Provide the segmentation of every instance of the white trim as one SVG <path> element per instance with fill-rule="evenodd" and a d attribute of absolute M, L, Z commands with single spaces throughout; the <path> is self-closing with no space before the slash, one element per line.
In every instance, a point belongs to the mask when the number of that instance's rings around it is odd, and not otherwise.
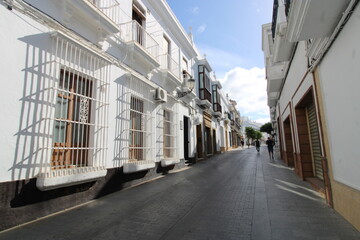
<path fill-rule="evenodd" d="M 52 171 L 53 172 L 44 173 L 40 174 L 36 181 L 36 185 L 39 190 L 44 191 L 75 185 L 88 182 L 95 181 L 100 178 L 106 176 L 107 170 L 103 167 L 84 167 L 82 168 L 64 169 Z"/>
<path fill-rule="evenodd" d="M 126 173 L 131 173 L 148 170 L 154 168 L 155 168 L 156 165 L 154 161 L 150 160 L 148 161 L 143 161 L 129 162 L 124 164 L 123 167 L 123 172 Z"/>
<path fill-rule="evenodd" d="M 161 161 L 161 166 L 164 167 L 165 167 L 177 164 L 178 163 L 180 163 L 180 159 L 164 159 L 162 160 Z"/>

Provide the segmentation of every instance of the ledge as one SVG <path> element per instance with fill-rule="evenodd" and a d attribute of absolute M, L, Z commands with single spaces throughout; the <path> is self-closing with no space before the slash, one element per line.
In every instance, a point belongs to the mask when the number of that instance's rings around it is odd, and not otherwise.
<path fill-rule="evenodd" d="M 65 187 L 75 185 L 81 184 L 87 182 L 96 181 L 96 180 L 106 176 L 107 171 L 105 167 L 83 167 L 79 168 L 52 170 L 47 173 L 40 173 L 40 174 L 36 181 L 36 185 L 39 190 L 44 191 Z"/>
<path fill-rule="evenodd" d="M 123 167 L 123 172 L 126 173 L 131 173 L 143 171 L 148 170 L 154 168 L 156 166 L 154 161 L 136 161 L 132 162 L 129 162 L 124 164 Z"/>
<path fill-rule="evenodd" d="M 291 2 L 291 6 L 288 24 L 287 39 L 291 42 L 296 42 L 304 40 L 327 37 L 329 37 L 334 30 L 337 24 L 350 1 L 350 0 L 335 1 L 321 0 L 294 0 Z"/>
<path fill-rule="evenodd" d="M 180 159 L 165 159 L 161 160 L 161 166 L 164 167 L 177 164 L 178 163 L 180 163 Z"/>
<path fill-rule="evenodd" d="M 131 52 L 132 50 L 137 56 L 137 60 L 141 61 L 146 64 L 150 66 L 153 69 L 160 67 L 160 63 L 158 61 L 155 56 L 154 56 L 149 52 L 145 48 L 145 47 L 141 45 L 137 42 L 132 40 L 133 41 L 126 42 L 126 44 L 129 48 Z"/>

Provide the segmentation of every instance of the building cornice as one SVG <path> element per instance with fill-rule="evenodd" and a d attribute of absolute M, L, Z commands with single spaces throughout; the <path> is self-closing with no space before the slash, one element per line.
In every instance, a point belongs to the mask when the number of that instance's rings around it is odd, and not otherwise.
<path fill-rule="evenodd" d="M 196 50 L 192 40 L 186 32 L 165 0 L 148 0 L 148 1 L 157 13 L 168 27 L 168 31 L 170 31 L 176 38 L 179 42 L 182 47 L 183 47 L 182 50 L 189 54 L 191 58 L 195 58 L 198 54 Z"/>

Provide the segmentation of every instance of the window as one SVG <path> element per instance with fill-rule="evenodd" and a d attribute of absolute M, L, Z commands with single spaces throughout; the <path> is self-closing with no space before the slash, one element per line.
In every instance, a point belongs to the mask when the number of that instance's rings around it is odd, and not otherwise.
<path fill-rule="evenodd" d="M 212 88 L 213 103 L 216 104 L 214 103 L 219 103 L 218 99 L 217 95 L 218 97 L 217 90 L 217 85 L 213 85 Z"/>
<path fill-rule="evenodd" d="M 144 146 L 145 121 L 144 123 L 145 118 L 144 113 L 144 102 L 141 100 L 132 96 L 131 98 L 130 109 L 130 131 L 129 142 L 130 140 L 129 147 L 129 160 L 131 161 L 144 160 L 144 154 L 143 150 Z"/>
<path fill-rule="evenodd" d="M 145 20 L 145 15 L 143 10 L 138 6 L 134 4 L 133 3 L 132 18 L 133 22 L 134 20 L 133 31 L 133 39 L 141 45 L 145 45 L 145 35 L 143 27 Z"/>
<path fill-rule="evenodd" d="M 222 112 L 222 108 L 220 102 L 220 100 L 219 89 L 217 85 L 212 85 L 212 92 L 213 108 L 215 112 Z"/>
<path fill-rule="evenodd" d="M 165 69 L 169 69 L 170 71 L 171 67 L 171 43 L 169 39 L 164 35 L 163 38 L 163 50 L 165 58 Z"/>
<path fill-rule="evenodd" d="M 50 71 L 47 103 L 43 111 L 46 120 L 44 124 L 46 135 L 42 165 L 37 180 L 37 187 L 42 190 L 52 189 L 76 184 L 80 182 L 93 181 L 106 175 L 106 162 L 108 123 L 108 102 L 110 69 L 111 63 L 100 54 L 90 50 L 75 41 L 69 41 L 66 35 L 57 32 L 51 35 L 53 41 Z M 45 80 L 48 75 L 44 74 Z"/>
<path fill-rule="evenodd" d="M 207 100 L 211 103 L 212 102 L 211 95 L 211 90 L 210 81 L 209 72 L 205 66 L 200 65 L 199 68 L 199 87 L 200 99 L 203 100 Z"/>
<path fill-rule="evenodd" d="M 190 71 L 188 69 L 188 62 L 183 56 L 182 61 L 182 69 L 186 71 L 186 72 Z"/>
<path fill-rule="evenodd" d="M 174 156 L 174 142 L 175 144 L 174 124 L 173 113 L 169 110 L 164 110 L 164 122 L 163 126 L 164 136 L 164 148 L 163 152 L 164 158 L 173 158 Z"/>
<path fill-rule="evenodd" d="M 71 73 L 61 68 L 56 104 L 55 111 L 55 117 L 53 139 L 53 148 L 51 164 L 53 168 L 59 168 L 80 167 L 88 165 L 89 133 L 91 124 L 90 117 L 90 112 L 92 101 L 92 95 L 93 87 L 92 81 L 75 73 Z"/>

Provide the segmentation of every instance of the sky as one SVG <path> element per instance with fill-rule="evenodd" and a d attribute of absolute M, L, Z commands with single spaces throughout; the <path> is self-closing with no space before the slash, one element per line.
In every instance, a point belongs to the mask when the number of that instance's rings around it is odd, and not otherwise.
<path fill-rule="evenodd" d="M 269 111 L 267 104 L 266 82 L 265 78 L 264 57 L 261 47 L 261 25 L 272 21 L 272 10 L 273 0 L 167 0 L 167 2 L 187 32 L 192 28 L 192 33 L 194 38 L 194 42 L 201 54 L 206 54 L 206 57 L 216 74 L 217 78 L 222 84 L 224 92 L 229 94 L 230 98 L 237 101 L 237 107 L 240 112 L 241 116 L 247 116 L 252 120 L 261 123 L 270 122 Z"/>

